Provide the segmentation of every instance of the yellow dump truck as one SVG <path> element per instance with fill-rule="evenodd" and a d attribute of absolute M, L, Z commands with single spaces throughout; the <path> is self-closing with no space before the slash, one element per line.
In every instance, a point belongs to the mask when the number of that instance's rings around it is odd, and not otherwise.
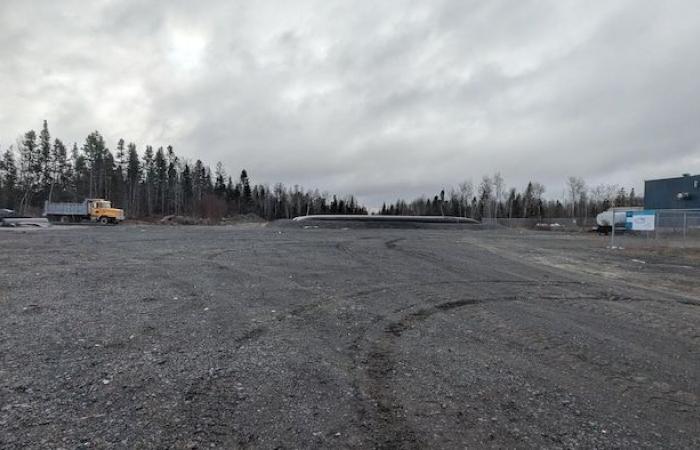
<path fill-rule="evenodd" d="M 124 211 L 121 209 L 113 208 L 110 201 L 103 199 L 86 199 L 81 203 L 50 202 L 46 201 L 43 216 L 52 221 L 64 223 L 89 221 L 104 224 L 117 224 L 125 219 Z"/>

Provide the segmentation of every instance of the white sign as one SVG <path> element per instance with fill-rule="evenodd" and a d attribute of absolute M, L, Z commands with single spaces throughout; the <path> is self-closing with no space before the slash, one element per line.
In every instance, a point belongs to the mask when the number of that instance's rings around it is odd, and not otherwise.
<path fill-rule="evenodd" d="M 628 227 L 636 231 L 653 231 L 655 228 L 655 211 L 633 211 L 630 217 L 627 217 Z"/>

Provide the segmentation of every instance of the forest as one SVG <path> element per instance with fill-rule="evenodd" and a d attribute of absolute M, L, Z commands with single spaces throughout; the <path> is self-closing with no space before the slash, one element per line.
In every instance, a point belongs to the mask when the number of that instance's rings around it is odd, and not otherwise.
<path fill-rule="evenodd" d="M 78 202 L 86 198 L 103 198 L 111 200 L 115 207 L 123 208 L 129 218 L 161 217 L 167 215 L 182 215 L 217 219 L 244 214 L 254 214 L 266 220 L 271 220 L 313 214 L 368 214 L 368 210 L 351 195 L 342 197 L 294 186 L 254 184 L 245 168 L 235 177 L 229 174 L 219 161 L 213 169 L 199 158 L 193 162 L 178 156 L 172 146 L 154 148 L 148 144 L 140 153 L 134 143 L 119 139 L 112 153 L 99 131 L 91 132 L 80 147 L 76 142 L 70 148 L 60 139 L 52 138 L 45 120 L 40 132 L 28 131 L 19 138 L 16 144 L 0 150 L 0 208 L 14 209 L 21 213 L 40 213 L 45 200 Z M 508 188 L 499 172 L 491 176 L 484 176 L 478 184 L 467 181 L 429 197 L 383 204 L 377 213 L 391 215 L 447 215 L 476 218 L 523 218 L 590 217 L 612 206 L 640 206 L 642 202 L 633 189 L 603 184 L 589 188 L 583 179 L 571 176 L 566 180 L 567 192 L 564 200 L 544 198 L 545 188 L 540 182 L 530 181 L 522 192 L 513 187 Z"/>
<path fill-rule="evenodd" d="M 99 131 L 91 132 L 80 147 L 75 144 L 69 149 L 61 139 L 52 139 L 45 120 L 39 134 L 32 130 L 25 132 L 15 145 L 5 149 L 0 160 L 0 206 L 25 213 L 41 211 L 45 200 L 79 202 L 86 198 L 103 198 L 111 200 L 114 207 L 123 208 L 128 218 L 161 217 L 167 215 L 182 215 L 217 219 L 244 214 L 253 214 L 268 220 L 311 214 L 367 214 L 367 210 L 357 202 L 353 196 L 341 197 L 304 190 L 298 186 L 289 188 L 280 183 L 271 186 L 252 183 L 248 173 L 244 168 L 237 177 L 229 176 L 220 162 L 213 169 L 199 159 L 193 163 L 179 157 L 171 146 L 154 148 L 148 144 L 141 154 L 134 143 L 120 139 L 112 153 Z"/>
<path fill-rule="evenodd" d="M 522 193 L 513 187 L 507 188 L 502 175 L 498 172 L 491 176 L 484 176 L 476 187 L 472 181 L 465 181 L 447 192 L 443 189 L 432 198 L 422 197 L 408 202 L 401 200 L 388 204 L 383 204 L 379 214 L 398 215 L 450 215 L 480 219 L 499 218 L 577 218 L 592 217 L 611 207 L 643 206 L 643 199 L 636 194 L 633 187 L 629 190 L 614 184 L 600 184 L 589 188 L 583 178 L 571 176 L 567 178 L 565 200 L 544 198 L 545 186 L 535 181 L 529 181 Z"/>

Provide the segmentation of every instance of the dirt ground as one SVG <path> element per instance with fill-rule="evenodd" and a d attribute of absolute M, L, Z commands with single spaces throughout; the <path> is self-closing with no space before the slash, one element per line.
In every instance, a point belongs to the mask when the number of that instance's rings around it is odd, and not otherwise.
<path fill-rule="evenodd" d="M 696 250 L 650 248 L 621 241 L 622 249 L 608 249 L 606 237 L 584 234 L 457 229 L 334 229 L 261 226 L 177 227 L 126 225 L 110 227 L 55 227 L 44 230 L 0 230 L 0 448 L 225 448 L 246 447 L 279 448 L 379 447 L 383 448 L 572 447 L 599 448 L 700 447 L 700 261 Z"/>

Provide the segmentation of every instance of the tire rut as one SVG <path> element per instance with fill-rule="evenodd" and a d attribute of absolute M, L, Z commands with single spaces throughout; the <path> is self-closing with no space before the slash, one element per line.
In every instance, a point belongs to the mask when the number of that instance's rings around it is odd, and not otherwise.
<path fill-rule="evenodd" d="M 380 430 L 374 430 L 373 435 L 375 443 L 379 448 L 423 448 L 419 433 L 412 428 L 405 409 L 391 389 L 397 385 L 394 379 L 396 373 L 395 340 L 400 338 L 403 333 L 434 315 L 465 307 L 476 306 L 491 302 L 516 301 L 516 296 L 472 298 L 443 302 L 430 307 L 423 307 L 405 314 L 399 320 L 387 322 L 382 328 L 381 323 L 386 322 L 385 318 L 376 321 L 374 329 L 379 328 L 380 332 L 369 346 L 362 361 L 366 367 L 365 372 L 366 378 L 357 385 L 358 389 L 366 393 L 371 403 L 375 406 L 376 420 Z M 367 411 L 361 411 L 361 416 L 365 416 Z M 368 340 L 368 334 L 363 339 Z"/>

